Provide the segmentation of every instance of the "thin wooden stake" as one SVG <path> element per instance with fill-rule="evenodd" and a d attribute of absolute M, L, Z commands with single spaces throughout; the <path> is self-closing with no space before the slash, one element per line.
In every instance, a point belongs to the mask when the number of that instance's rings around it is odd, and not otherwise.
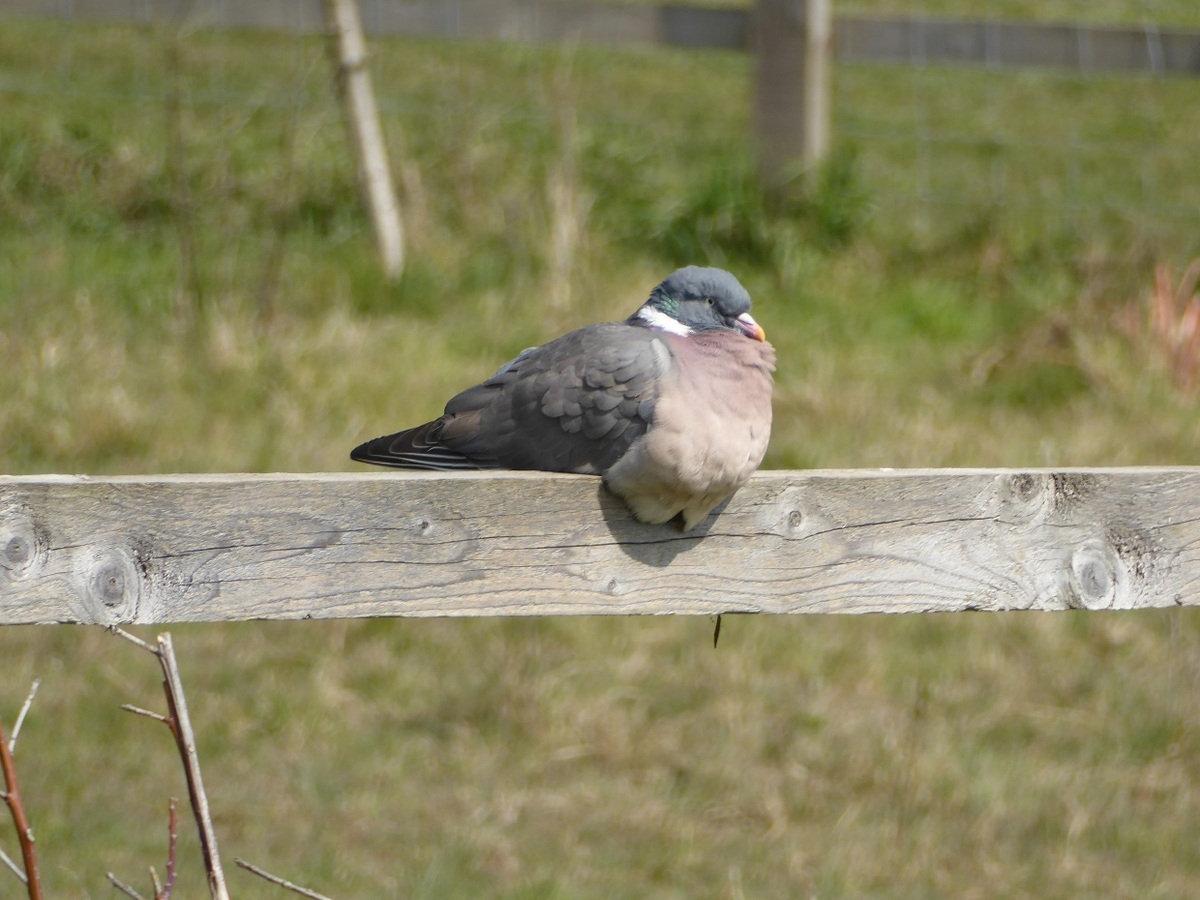
<path fill-rule="evenodd" d="M 806 177 L 811 181 L 828 152 L 830 131 L 830 80 L 832 53 L 832 21 L 830 0 L 805 0 L 804 79 L 802 156 Z"/>
<path fill-rule="evenodd" d="M 367 53 L 357 3 L 353 0 L 325 0 L 326 18 L 330 28 L 338 65 L 338 80 L 344 103 L 348 133 L 356 151 L 361 180 L 370 212 L 377 246 L 385 272 L 389 278 L 400 278 L 404 260 L 403 229 L 374 96 L 367 67 Z"/>
<path fill-rule="evenodd" d="M 754 47 L 756 72 L 754 121 L 759 153 L 760 176 L 766 188 L 773 193 L 787 192 L 796 175 L 801 174 L 810 186 L 828 150 L 830 130 L 830 78 L 833 40 L 830 0 L 758 0 L 755 9 Z"/>

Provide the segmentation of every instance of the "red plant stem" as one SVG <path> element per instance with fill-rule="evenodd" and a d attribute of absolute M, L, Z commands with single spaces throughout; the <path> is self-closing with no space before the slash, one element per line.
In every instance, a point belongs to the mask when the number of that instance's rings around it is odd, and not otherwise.
<path fill-rule="evenodd" d="M 156 900 L 171 900 L 173 890 L 176 878 L 177 848 L 177 810 L 176 799 L 172 797 L 169 803 L 169 840 L 166 876 L 166 882 L 161 892 L 157 895 Z"/>
<path fill-rule="evenodd" d="M 42 893 L 36 853 L 33 836 L 20 795 L 14 762 L 2 723 L 0 723 L 0 762 L 6 786 L 5 799 L 10 809 L 22 852 L 29 896 L 30 900 L 42 900 Z"/>

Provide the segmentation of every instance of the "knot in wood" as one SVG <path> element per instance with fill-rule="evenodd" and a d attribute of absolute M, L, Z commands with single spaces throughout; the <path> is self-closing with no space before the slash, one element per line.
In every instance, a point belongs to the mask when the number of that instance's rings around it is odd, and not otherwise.
<path fill-rule="evenodd" d="M 1099 541 L 1089 541 L 1076 549 L 1071 556 L 1067 576 L 1067 598 L 1069 606 L 1091 610 L 1129 608 L 1129 581 L 1128 574 L 1118 555 L 1112 547 Z"/>
<path fill-rule="evenodd" d="M 1029 473 L 1019 473 L 1011 477 L 1009 484 L 1014 497 L 1020 501 L 1027 502 L 1033 499 L 1041 488 L 1039 478 Z"/>
<path fill-rule="evenodd" d="M 8 537 L 3 546 L 2 563 L 6 568 L 12 569 L 24 567 L 32 557 L 32 543 L 26 535 L 16 534 Z"/>
<path fill-rule="evenodd" d="M 93 573 L 89 586 L 94 598 L 98 600 L 105 606 L 110 608 L 119 605 L 124 598 L 127 591 L 126 571 L 117 561 L 108 561 Z"/>
<path fill-rule="evenodd" d="M 451 513 L 422 505 L 412 510 L 398 529 L 371 535 L 372 545 L 382 550 L 386 549 L 395 561 L 430 563 L 453 563 L 463 559 L 473 551 L 476 541 L 461 518 L 453 517 Z"/>
<path fill-rule="evenodd" d="M 794 485 L 785 489 L 772 499 L 772 503 L 764 504 L 761 525 L 763 531 L 778 535 L 788 540 L 802 539 L 813 529 L 814 525 L 820 518 L 820 509 L 814 505 L 813 499 L 807 491 Z"/>
<path fill-rule="evenodd" d="M 79 599 L 81 608 L 77 610 L 82 621 L 103 624 L 120 624 L 135 621 L 138 610 L 142 581 L 136 561 L 128 551 L 122 548 L 101 548 L 84 554 L 80 560 L 82 580 Z"/>
<path fill-rule="evenodd" d="M 26 513 L 17 511 L 0 521 L 0 577 L 18 578 L 25 577 L 32 573 L 37 566 L 42 553 L 36 530 L 31 519 Z"/>
<path fill-rule="evenodd" d="M 999 503 L 996 512 L 1007 520 L 1037 523 L 1044 521 L 1053 510 L 1052 483 L 1049 477 L 1043 473 L 1018 472 L 1002 474 L 994 481 L 995 499 Z"/>
<path fill-rule="evenodd" d="M 1000 503 L 1000 512 L 1009 518 L 1014 512 L 1019 519 L 1032 523 L 1076 521 L 1091 499 L 1096 490 L 1097 482 L 1094 476 L 1083 472 L 1067 471 L 1063 472 L 1019 472 L 1002 475 L 996 482 L 996 496 Z"/>
<path fill-rule="evenodd" d="M 29 541 L 25 539 L 23 535 L 15 534 L 4 544 L 4 561 L 6 566 L 12 566 L 24 565 L 31 555 Z"/>

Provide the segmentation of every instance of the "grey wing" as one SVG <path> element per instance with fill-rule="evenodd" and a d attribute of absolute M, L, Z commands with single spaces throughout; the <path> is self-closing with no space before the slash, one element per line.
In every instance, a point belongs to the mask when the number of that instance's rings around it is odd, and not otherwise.
<path fill-rule="evenodd" d="M 527 350 L 485 382 L 456 396 L 447 405 L 440 442 L 446 447 L 480 463 L 509 468 L 603 474 L 651 424 L 660 383 L 671 367 L 670 350 L 650 331 L 634 326 L 615 323 L 585 327 L 540 347 Z M 454 428 L 460 419 L 467 428 Z"/>

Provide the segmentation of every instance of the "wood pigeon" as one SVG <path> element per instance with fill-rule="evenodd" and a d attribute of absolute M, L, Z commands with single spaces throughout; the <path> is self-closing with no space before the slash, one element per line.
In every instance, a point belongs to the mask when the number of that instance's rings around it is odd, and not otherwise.
<path fill-rule="evenodd" d="M 681 514 L 683 529 L 690 530 L 743 485 L 761 462 L 769 440 L 775 351 L 750 313 L 751 297 L 733 275 L 721 269 L 689 266 L 675 272 L 655 288 L 648 299 L 626 322 L 589 325 L 522 353 L 487 380 L 453 397 L 436 420 L 364 443 L 350 453 L 354 461 L 412 469 L 526 469 L 599 475 L 643 523 L 664 523 Z"/>

